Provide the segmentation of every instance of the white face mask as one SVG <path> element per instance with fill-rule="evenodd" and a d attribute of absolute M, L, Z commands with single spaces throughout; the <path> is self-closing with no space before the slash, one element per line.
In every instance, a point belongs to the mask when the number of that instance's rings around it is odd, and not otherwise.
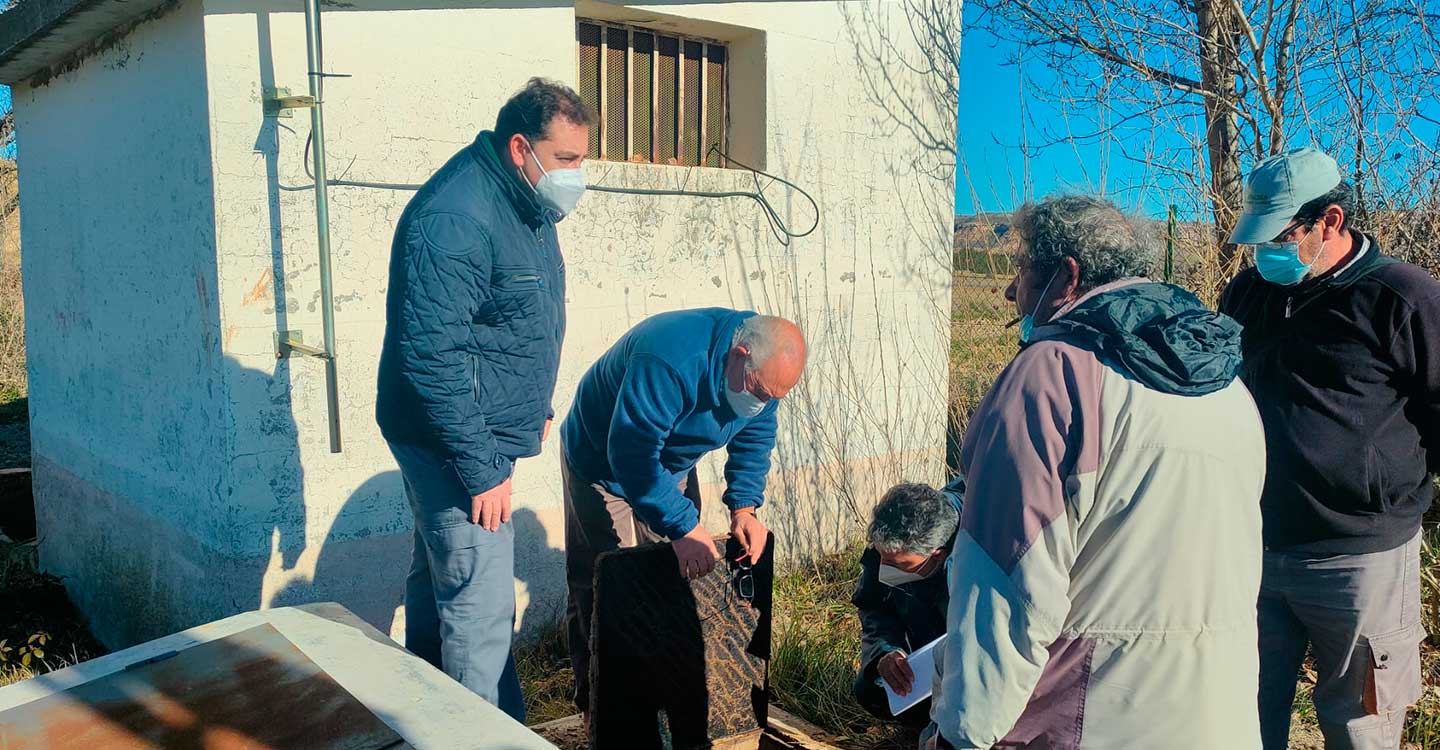
<path fill-rule="evenodd" d="M 570 169 L 547 171 L 540 163 L 533 149 L 529 148 L 530 156 L 543 175 L 541 179 L 532 187 L 543 204 L 565 216 L 573 211 L 586 190 L 586 179 L 583 167 Z"/>
<path fill-rule="evenodd" d="M 894 587 L 913 582 L 927 579 L 935 575 L 938 571 L 949 568 L 950 557 L 947 557 L 944 564 L 934 564 L 928 572 L 908 572 L 887 564 L 881 564 L 878 568 L 878 580 L 883 584 Z"/>
<path fill-rule="evenodd" d="M 893 587 L 925 579 L 929 576 L 916 573 L 908 572 L 887 564 L 881 564 L 878 569 L 878 580 L 883 584 Z"/>
<path fill-rule="evenodd" d="M 746 390 L 738 391 L 733 391 L 726 387 L 725 392 L 726 402 L 737 416 L 747 418 L 757 416 L 765 407 L 767 402 L 763 401 Z"/>

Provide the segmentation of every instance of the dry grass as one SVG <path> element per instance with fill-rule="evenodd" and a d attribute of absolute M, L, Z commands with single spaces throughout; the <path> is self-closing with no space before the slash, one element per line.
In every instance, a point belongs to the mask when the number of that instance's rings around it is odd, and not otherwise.
<path fill-rule="evenodd" d="M 24 337 L 24 307 L 20 270 L 19 219 L 16 201 L 18 186 L 14 161 L 0 160 L 0 425 L 14 422 L 19 411 L 27 391 L 25 342 Z M 0 469 L 16 462 L 13 458 L 7 464 L 4 447 L 0 445 Z M 23 465 L 28 465 L 28 455 Z"/>
<path fill-rule="evenodd" d="M 29 446 L 24 314 L 18 251 L 9 244 L 14 216 L 0 218 L 0 468 L 30 466 Z M 0 166 L 0 200 L 4 193 L 4 169 Z"/>
<path fill-rule="evenodd" d="M 18 254 L 11 254 L 4 248 L 0 248 L 0 468 L 22 467 L 30 465 L 29 444 L 24 317 Z M 0 237 L 3 233 L 4 220 L 0 218 Z"/>
<path fill-rule="evenodd" d="M 24 310 L 18 254 L 0 253 L 0 402 L 12 401 L 24 396 L 26 392 L 26 362 L 24 332 Z"/>
<path fill-rule="evenodd" d="M 534 640 L 520 644 L 516 649 L 516 667 L 525 695 L 526 723 L 531 726 L 574 715 L 577 711 L 572 697 L 573 675 L 568 654 L 566 632 L 562 620 L 545 627 Z"/>

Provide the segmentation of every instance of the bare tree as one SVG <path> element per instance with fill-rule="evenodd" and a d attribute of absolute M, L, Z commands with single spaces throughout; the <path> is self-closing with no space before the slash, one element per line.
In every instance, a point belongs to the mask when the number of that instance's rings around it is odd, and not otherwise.
<path fill-rule="evenodd" d="M 1028 88 L 1057 102 L 1063 111 L 1082 112 L 1098 128 L 1080 132 L 1068 118 L 1060 132 L 1051 131 L 1038 147 L 1083 141 L 1105 141 L 1149 170 L 1174 182 L 1193 185 L 1213 215 L 1220 284 L 1238 269 L 1239 255 L 1225 242 L 1240 207 L 1244 166 L 1293 146 L 1315 144 L 1336 154 L 1371 197 L 1396 196 L 1414 183 L 1409 167 L 1396 165 L 1397 149 L 1405 162 L 1436 150 L 1416 124 L 1433 124 L 1423 109 L 1440 91 L 1436 78 L 1437 16 L 1418 0 L 1087 0 L 971 0 L 980 9 L 975 22 L 1026 52 L 1020 70 L 1033 81 Z M 1157 130 L 1168 131 L 1166 139 L 1153 138 Z"/>

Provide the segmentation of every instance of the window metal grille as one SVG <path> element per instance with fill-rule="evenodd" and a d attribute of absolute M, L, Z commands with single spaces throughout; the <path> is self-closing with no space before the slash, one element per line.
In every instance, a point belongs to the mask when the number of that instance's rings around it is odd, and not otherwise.
<path fill-rule="evenodd" d="M 579 94 L 599 116 L 595 126 L 591 127 L 589 157 L 594 159 L 694 166 L 722 167 L 722 160 L 710 150 L 714 147 L 728 151 L 729 119 L 728 100 L 728 48 L 721 42 L 661 34 L 649 29 L 581 19 L 577 24 Z"/>

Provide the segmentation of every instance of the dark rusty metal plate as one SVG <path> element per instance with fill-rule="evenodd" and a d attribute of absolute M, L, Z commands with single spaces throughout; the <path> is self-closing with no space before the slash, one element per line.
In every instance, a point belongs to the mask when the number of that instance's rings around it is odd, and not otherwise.
<path fill-rule="evenodd" d="M 0 746 L 10 750 L 135 750 L 142 748 L 197 750 L 388 750 L 407 746 L 401 737 L 323 671 L 271 625 L 267 624 L 131 666 L 125 670 L 0 713 Z"/>
<path fill-rule="evenodd" d="M 679 575 L 677 561 L 669 544 L 648 545 L 606 553 L 597 560 L 591 671 L 591 713 L 596 750 L 670 748 L 681 750 L 737 745 L 724 739 L 758 738 L 759 730 L 766 726 L 766 672 L 769 659 L 774 536 L 770 537 L 760 562 L 747 572 L 733 561 L 742 554 L 733 539 L 724 544 L 726 562 L 705 578 L 689 582 Z"/>

